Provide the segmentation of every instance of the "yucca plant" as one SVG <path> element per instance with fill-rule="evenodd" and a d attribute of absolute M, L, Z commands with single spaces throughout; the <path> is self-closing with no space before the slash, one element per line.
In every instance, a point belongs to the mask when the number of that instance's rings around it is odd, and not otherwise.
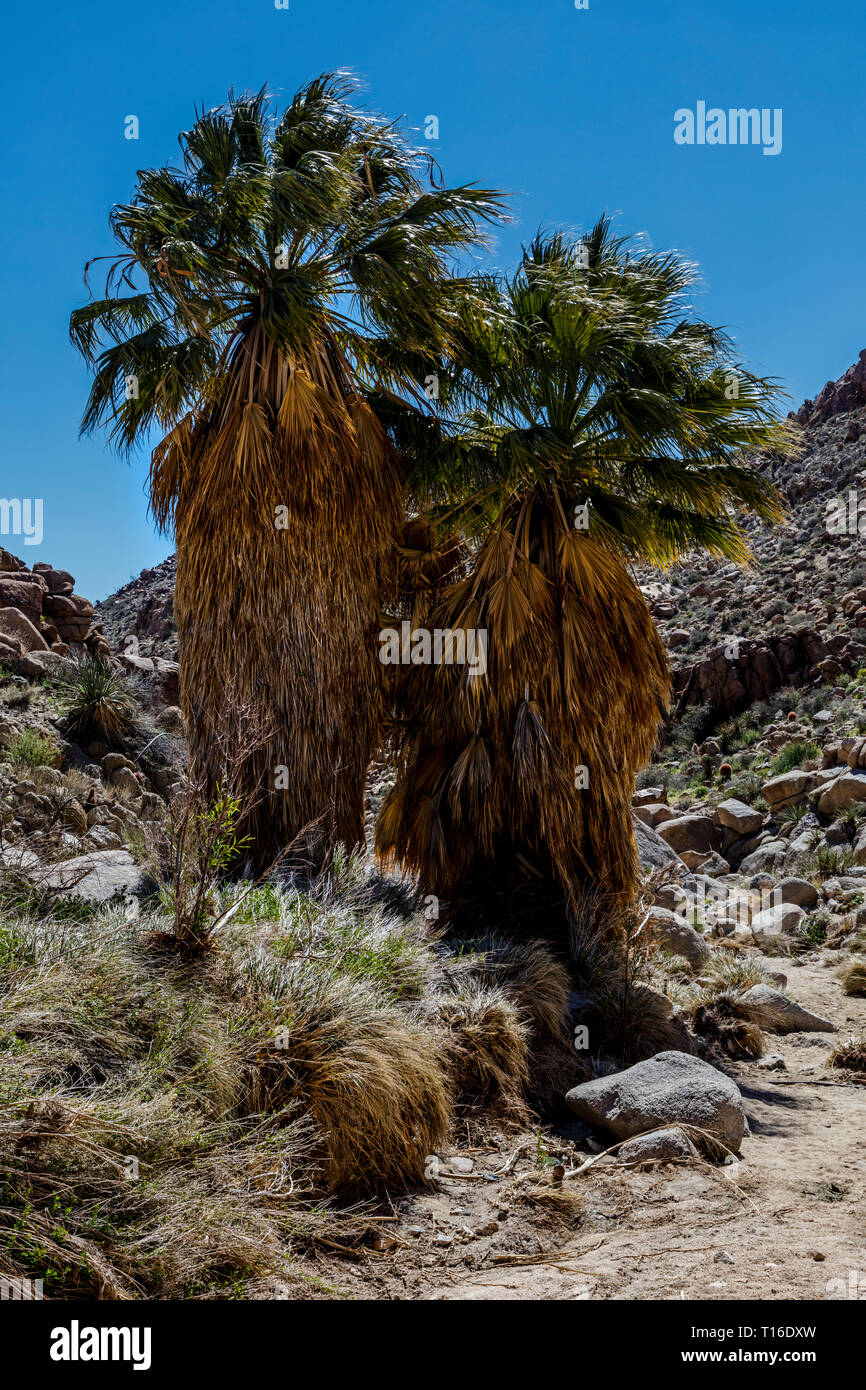
<path fill-rule="evenodd" d="M 665 651 L 627 565 L 633 558 L 663 565 L 694 549 L 744 562 L 749 554 L 734 508 L 742 507 L 771 522 L 781 517 L 779 498 L 764 476 L 744 462 L 743 451 L 790 447 L 774 407 L 774 385 L 737 365 L 723 333 L 690 317 L 684 301 L 694 270 L 675 254 L 655 255 L 615 238 L 603 217 L 582 244 L 554 235 L 535 239 L 512 278 L 484 284 L 490 313 L 467 324 L 454 367 L 443 369 L 439 410 L 431 416 L 394 405 L 388 423 L 406 461 L 412 495 L 422 513 L 404 545 L 406 612 L 433 627 L 487 631 L 487 668 L 410 666 L 396 693 L 402 708 L 396 784 L 382 807 L 377 828 L 377 850 L 419 874 L 425 890 L 464 903 L 474 926 L 480 897 L 495 897 L 495 914 L 527 925 L 526 900 L 540 902 L 542 914 L 571 905 L 588 881 L 620 898 L 635 885 L 637 865 L 629 802 L 635 774 L 649 757 L 670 689 Z"/>
<path fill-rule="evenodd" d="M 84 744 L 97 739 L 113 743 L 121 742 L 130 729 L 135 709 L 134 701 L 123 686 L 120 674 L 105 658 L 88 654 L 74 663 L 71 673 L 64 679 L 63 692 L 66 702 L 65 732 L 69 738 Z"/>
<path fill-rule="evenodd" d="M 164 434 L 152 455 L 149 499 L 158 524 L 175 527 L 181 697 L 195 778 L 211 766 L 215 729 L 229 690 L 268 707 L 274 734 L 250 763 L 243 803 L 256 805 L 244 825 L 256 864 L 266 864 L 312 822 L 317 826 L 309 857 L 322 861 L 338 839 L 351 845 L 362 839 L 364 777 L 380 729 L 381 677 L 375 637 L 390 570 L 394 533 L 403 516 L 403 481 L 394 450 L 366 397 L 368 390 L 422 397 L 429 365 L 448 352 L 472 284 L 453 274 L 455 255 L 478 242 L 482 224 L 500 216 L 498 195 L 473 186 L 442 188 L 429 156 L 409 148 L 392 124 L 351 104 L 352 83 L 343 76 L 324 75 L 303 88 L 280 115 L 262 90 L 202 114 L 180 138 L 184 167 L 141 170 L 134 200 L 111 211 L 111 227 L 121 248 L 108 273 L 105 295 L 72 313 L 71 337 L 95 371 L 82 428 L 108 424 L 115 443 L 128 448 L 153 428 Z"/>

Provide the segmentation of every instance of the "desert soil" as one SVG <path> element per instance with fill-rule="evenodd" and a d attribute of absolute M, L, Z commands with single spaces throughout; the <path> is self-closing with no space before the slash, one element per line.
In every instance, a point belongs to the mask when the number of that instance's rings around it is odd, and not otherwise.
<path fill-rule="evenodd" d="M 866 999 L 845 997 L 840 988 L 836 961 L 828 954 L 826 961 L 784 962 L 790 994 L 810 1010 L 835 1022 L 838 1033 L 767 1036 L 768 1052 L 783 1056 L 787 1069 L 769 1072 L 753 1062 L 723 1064 L 741 1088 L 751 1133 L 744 1139 L 739 1161 L 726 1167 L 690 1163 L 628 1169 L 604 1158 L 579 1176 L 558 1184 L 539 1160 L 549 1156 L 575 1167 L 588 1157 L 587 1144 L 569 1142 L 568 1131 L 503 1136 L 456 1151 L 473 1159 L 472 1174 L 440 1177 L 434 1189 L 395 1205 L 379 1228 L 378 1249 L 358 1249 L 354 1262 L 325 1260 L 321 1275 L 346 1297 L 357 1299 L 506 1300 L 667 1299 L 821 1299 L 866 1296 L 866 1088 L 825 1067 L 834 1044 L 866 1029 Z M 496 1176 L 516 1150 L 519 1154 L 507 1174 Z M 767 959 L 767 969 L 778 970 L 781 962 Z"/>

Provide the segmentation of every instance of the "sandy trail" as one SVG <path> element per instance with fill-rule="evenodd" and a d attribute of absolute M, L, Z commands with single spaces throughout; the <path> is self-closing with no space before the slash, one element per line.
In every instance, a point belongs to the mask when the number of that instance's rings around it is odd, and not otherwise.
<path fill-rule="evenodd" d="M 839 988 L 838 973 L 813 961 L 801 966 L 785 961 L 791 995 L 808 1008 L 837 1023 L 839 1034 L 768 1036 L 768 1050 L 785 1058 L 786 1071 L 764 1071 L 755 1063 L 729 1065 L 741 1089 L 752 1134 L 743 1141 L 741 1162 L 726 1168 L 667 1166 L 650 1170 L 629 1170 L 598 1164 L 577 1180 L 581 1208 L 577 1235 L 561 1243 L 540 1238 L 544 1263 L 497 1265 L 495 1260 L 522 1258 L 488 1248 L 482 1268 L 466 1272 L 466 1254 L 458 1248 L 443 1258 L 440 1277 L 427 1294 L 407 1289 L 403 1296 L 450 1300 L 523 1299 L 826 1299 L 842 1295 L 866 1298 L 866 1087 L 836 1080 L 824 1065 L 836 1040 L 866 1027 L 866 1000 L 845 997 Z M 492 1213 L 496 1197 L 486 1202 Z"/>

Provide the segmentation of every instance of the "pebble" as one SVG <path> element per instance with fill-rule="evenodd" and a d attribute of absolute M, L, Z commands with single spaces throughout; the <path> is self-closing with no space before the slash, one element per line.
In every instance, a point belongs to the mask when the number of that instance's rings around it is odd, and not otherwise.
<path fill-rule="evenodd" d="M 447 1160 L 447 1166 L 452 1172 L 460 1174 L 469 1174 L 473 1172 L 474 1168 L 474 1163 L 472 1159 L 458 1155 L 452 1155 Z"/>
<path fill-rule="evenodd" d="M 759 1068 L 767 1070 L 778 1071 L 788 1070 L 784 1058 L 778 1054 L 769 1054 L 758 1061 Z"/>

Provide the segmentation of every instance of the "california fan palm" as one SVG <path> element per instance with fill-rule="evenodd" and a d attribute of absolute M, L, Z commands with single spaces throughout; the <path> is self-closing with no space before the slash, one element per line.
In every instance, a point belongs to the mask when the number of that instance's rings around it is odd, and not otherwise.
<path fill-rule="evenodd" d="M 457 368 L 444 375 L 439 415 L 394 409 L 389 424 L 408 465 L 418 516 L 403 549 L 404 612 L 431 628 L 487 631 L 487 669 L 472 671 L 468 665 L 407 666 L 399 693 L 402 710 L 397 782 L 383 805 L 377 829 L 377 851 L 419 874 L 425 891 L 445 897 L 475 925 L 487 906 L 496 925 L 509 918 L 533 929 L 541 917 L 574 907 L 587 885 L 621 903 L 635 887 L 638 868 L 630 808 L 635 773 L 650 757 L 669 693 L 667 656 L 628 564 L 635 558 L 663 565 L 696 548 L 743 561 L 747 553 L 736 508 L 777 520 L 779 503 L 768 483 L 743 461 L 743 452 L 784 445 L 785 434 L 773 411 L 773 385 L 733 364 L 724 335 L 689 317 L 683 300 L 693 272 L 679 257 L 631 250 L 602 219 L 583 243 L 541 236 L 526 251 L 513 279 L 487 283 L 489 315 L 466 329 Z"/>
<path fill-rule="evenodd" d="M 474 187 L 440 188 L 430 158 L 409 148 L 390 124 L 351 105 L 349 80 L 325 75 L 301 90 L 281 116 L 272 113 L 265 93 L 234 100 L 201 116 L 180 138 L 184 167 L 140 171 L 135 198 L 111 213 L 112 231 L 124 250 L 112 261 L 104 296 L 73 312 L 70 335 L 95 371 L 82 428 L 109 423 L 113 440 L 127 449 L 154 428 L 163 436 L 152 455 L 149 498 L 159 525 L 175 527 L 181 692 L 193 769 L 214 779 L 234 712 L 257 710 L 266 733 L 244 770 L 254 857 L 261 866 L 305 831 L 310 855 L 320 861 L 338 839 L 353 844 L 362 837 L 364 775 L 378 736 L 382 685 L 375 638 L 396 525 L 403 518 L 403 484 L 394 451 L 366 398 L 368 390 L 421 394 L 416 373 L 450 349 L 451 330 L 467 283 L 452 275 L 454 255 L 477 241 L 481 222 L 498 216 L 497 196 Z"/>

